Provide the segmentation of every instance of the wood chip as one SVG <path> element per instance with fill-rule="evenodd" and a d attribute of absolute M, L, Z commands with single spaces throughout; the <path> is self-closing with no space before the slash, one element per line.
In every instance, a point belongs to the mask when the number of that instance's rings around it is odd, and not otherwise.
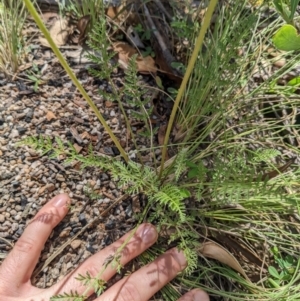
<path fill-rule="evenodd" d="M 56 119 L 56 117 L 54 113 L 52 111 L 48 111 L 46 115 L 47 120 L 50 121 L 53 119 Z"/>
<path fill-rule="evenodd" d="M 74 142 L 73 147 L 76 149 L 77 153 L 80 153 L 82 149 L 82 147 L 75 143 Z"/>

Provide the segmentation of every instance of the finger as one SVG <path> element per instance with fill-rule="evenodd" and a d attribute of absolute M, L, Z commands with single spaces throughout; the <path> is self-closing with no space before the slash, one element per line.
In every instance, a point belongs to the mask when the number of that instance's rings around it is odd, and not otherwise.
<path fill-rule="evenodd" d="M 148 248 L 156 241 L 158 235 L 154 226 L 150 224 L 141 224 L 134 235 L 132 235 L 132 231 L 123 236 L 123 237 L 108 247 L 102 250 L 88 259 L 74 271 L 68 275 L 60 282 L 52 288 L 52 293 L 56 294 L 65 292 L 76 291 L 80 294 L 84 293 L 88 296 L 94 292 L 94 289 L 89 289 L 76 279 L 80 275 L 86 276 L 87 272 L 93 277 L 107 281 L 116 273 L 116 269 L 109 264 L 101 275 L 99 277 L 99 272 L 103 271 L 103 267 L 108 258 L 115 255 L 116 252 L 122 245 L 125 242 L 132 236 L 124 248 L 121 252 L 120 262 L 122 266 L 124 265 L 143 252 Z"/>
<path fill-rule="evenodd" d="M 202 290 L 198 289 L 195 289 L 191 291 L 182 296 L 178 301 L 208 301 L 210 300 L 208 295 L 207 294 L 207 293 Z"/>
<path fill-rule="evenodd" d="M 157 292 L 177 275 L 181 271 L 185 268 L 187 263 L 182 251 L 178 251 L 175 247 L 162 255 L 153 262 L 142 268 L 128 277 L 124 278 L 110 288 L 102 295 L 94 301 L 106 301 L 121 300 L 128 301 L 144 301 L 148 300 Z"/>
<path fill-rule="evenodd" d="M 22 284 L 28 283 L 46 241 L 54 227 L 62 220 L 68 211 L 68 206 L 70 200 L 67 194 L 62 194 L 55 197 L 42 208 L 28 225 L 10 253 L 4 261 L 0 268 L 0 279 L 4 279 L 8 283 L 19 289 Z"/>

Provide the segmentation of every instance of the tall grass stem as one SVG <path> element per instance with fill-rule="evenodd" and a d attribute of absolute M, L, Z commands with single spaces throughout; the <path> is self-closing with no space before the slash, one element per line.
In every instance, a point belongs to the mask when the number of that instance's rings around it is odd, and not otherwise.
<path fill-rule="evenodd" d="M 179 104 L 181 100 L 191 74 L 194 68 L 199 52 L 201 49 L 205 35 L 210 24 L 214 10 L 218 0 L 211 0 L 204 18 L 203 24 L 201 27 L 191 58 L 188 64 L 187 69 L 184 76 L 175 101 L 171 114 L 165 136 L 164 141 L 162 152 L 162 156 L 160 172 L 159 176 L 161 179 L 162 173 L 167 151 L 167 146 L 172 128 Z"/>
<path fill-rule="evenodd" d="M 33 5 L 30 0 L 24 0 L 25 5 L 34 19 L 36 23 L 44 35 L 56 56 L 63 67 L 77 88 L 88 103 L 91 108 L 113 141 L 120 152 L 122 156 L 127 163 L 128 157 L 125 151 L 118 140 L 116 136 L 115 136 L 96 106 L 83 87 L 80 83 L 75 75 L 62 55 L 60 51 L 52 39 L 49 32 L 45 26 Z"/>

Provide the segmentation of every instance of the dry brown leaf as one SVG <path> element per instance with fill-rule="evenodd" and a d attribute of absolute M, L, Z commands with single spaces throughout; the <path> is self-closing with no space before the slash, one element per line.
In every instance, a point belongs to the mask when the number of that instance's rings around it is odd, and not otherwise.
<path fill-rule="evenodd" d="M 202 244 L 201 248 L 199 248 L 199 252 L 205 257 L 211 258 L 216 260 L 222 263 L 227 265 L 241 274 L 244 278 L 250 282 L 251 282 L 249 278 L 247 276 L 245 272 L 237 260 L 233 255 L 220 245 L 215 242 L 211 241 L 209 241 Z"/>
<path fill-rule="evenodd" d="M 107 10 L 106 15 L 110 18 L 114 20 L 114 19 L 118 19 L 115 17 L 117 17 L 118 13 L 118 7 L 110 6 L 109 6 Z"/>
<path fill-rule="evenodd" d="M 128 44 L 123 42 L 117 42 L 113 44 L 113 49 L 118 55 L 118 63 L 119 61 L 121 67 L 125 69 L 127 69 L 129 60 L 133 55 L 138 54 L 138 53 L 135 48 L 134 48 Z M 137 67 L 138 71 L 145 74 L 152 73 L 156 73 L 157 71 L 157 67 L 156 67 L 154 59 L 150 56 L 143 57 L 139 54 L 136 59 Z"/>
<path fill-rule="evenodd" d="M 266 173 L 261 176 L 261 179 L 262 181 L 269 180 L 277 176 L 281 173 L 284 173 L 287 168 L 294 162 L 294 158 L 292 159 L 290 159 L 286 164 L 282 166 L 277 168 L 277 169 L 270 172 Z"/>
<path fill-rule="evenodd" d="M 86 138 L 90 139 L 90 134 L 86 131 L 84 132 L 80 135 L 82 139 L 86 139 Z"/>
<path fill-rule="evenodd" d="M 78 154 L 81 152 L 82 148 L 82 147 L 75 143 L 74 142 L 73 146 Z"/>
<path fill-rule="evenodd" d="M 80 33 L 78 40 L 78 43 L 81 44 L 86 38 L 87 30 L 91 20 L 91 16 L 90 15 L 86 15 L 79 19 L 79 20 L 77 24 L 77 27 Z"/>
<path fill-rule="evenodd" d="M 140 20 L 137 13 L 134 13 L 132 9 L 129 8 L 131 7 L 130 2 L 134 2 L 130 0 L 131 1 L 126 1 L 122 4 L 120 6 L 114 7 L 112 6 L 108 7 L 107 12 L 106 10 L 106 15 L 113 20 L 117 24 L 121 22 L 123 23 L 126 21 L 127 24 L 136 24 L 140 22 Z"/>
<path fill-rule="evenodd" d="M 105 107 L 108 108 L 115 106 L 117 104 L 112 103 L 114 102 L 109 101 L 105 101 Z"/>
<path fill-rule="evenodd" d="M 58 47 L 65 45 L 69 36 L 73 31 L 73 27 L 70 27 L 69 24 L 68 20 L 63 18 L 58 18 L 52 26 L 49 31 L 50 35 L 54 42 Z M 44 37 L 39 37 L 40 41 L 42 45 L 46 47 L 50 47 L 49 43 L 48 42 Z"/>
<path fill-rule="evenodd" d="M 50 121 L 53 119 L 56 119 L 56 117 L 52 111 L 48 111 L 46 115 L 47 120 Z"/>

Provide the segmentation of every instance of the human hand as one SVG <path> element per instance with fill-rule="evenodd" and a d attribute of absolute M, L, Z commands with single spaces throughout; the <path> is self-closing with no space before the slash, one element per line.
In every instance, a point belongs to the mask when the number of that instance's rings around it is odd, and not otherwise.
<path fill-rule="evenodd" d="M 62 220 L 67 213 L 70 200 L 66 194 L 62 194 L 55 197 L 44 206 L 42 208 L 28 225 L 24 232 L 0 267 L 0 301 L 44 301 L 48 300 L 55 295 L 77 291 L 80 295 L 85 292 L 87 288 L 82 283 L 75 279 L 80 274 L 85 276 L 87 272 L 93 277 L 99 274 L 106 259 L 110 256 L 114 255 L 115 251 L 129 238 L 130 232 L 114 243 L 89 258 L 73 271 L 56 284 L 49 288 L 45 289 L 40 289 L 32 286 L 30 279 L 44 245 L 53 228 Z M 153 262 L 141 268 L 132 274 L 122 279 L 104 292 L 101 296 L 93 301 L 122 301 L 146 301 L 177 275 L 181 271 L 186 267 L 186 261 L 182 253 L 176 249 L 171 249 L 159 257 Z M 120 263 L 124 265 L 150 247 L 156 240 L 158 236 L 155 227 L 149 224 L 142 224 L 131 238 L 121 253 Z M 197 289 L 189 292 L 179 299 L 181 301 L 208 301 L 209 298 L 205 292 Z M 103 280 L 108 281 L 116 272 L 109 264 L 101 276 Z M 86 294 L 89 296 L 94 292 L 91 288 Z"/>

